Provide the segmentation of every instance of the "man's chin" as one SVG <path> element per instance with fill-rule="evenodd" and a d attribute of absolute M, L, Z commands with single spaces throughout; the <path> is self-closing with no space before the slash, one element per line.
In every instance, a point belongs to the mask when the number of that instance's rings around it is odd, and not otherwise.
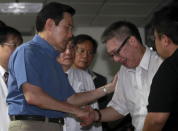
<path fill-rule="evenodd" d="M 126 61 L 121 64 L 127 68 L 132 68 Z"/>
<path fill-rule="evenodd" d="M 78 66 L 81 67 L 79 68 L 83 70 L 87 69 L 87 67 L 83 65 Z"/>
<path fill-rule="evenodd" d="M 137 65 L 130 65 L 126 64 L 124 65 L 123 63 L 124 66 L 130 69 L 133 69 L 137 67 Z"/>

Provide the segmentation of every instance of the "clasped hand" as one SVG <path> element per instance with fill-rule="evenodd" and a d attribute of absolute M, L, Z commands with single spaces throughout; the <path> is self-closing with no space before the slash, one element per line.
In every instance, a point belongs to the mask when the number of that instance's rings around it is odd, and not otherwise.
<path fill-rule="evenodd" d="M 80 119 L 80 125 L 83 126 L 88 126 L 92 124 L 95 120 L 95 116 L 96 118 L 94 110 L 89 106 L 85 106 L 84 108 L 83 106 L 81 110 L 83 111 L 77 116 L 76 117 Z"/>

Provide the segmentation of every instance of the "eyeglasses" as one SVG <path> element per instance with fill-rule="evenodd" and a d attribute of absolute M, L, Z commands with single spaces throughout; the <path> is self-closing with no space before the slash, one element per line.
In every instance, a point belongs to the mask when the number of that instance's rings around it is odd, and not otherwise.
<path fill-rule="evenodd" d="M 73 44 L 69 44 L 68 46 L 67 44 L 66 50 L 74 51 L 75 48 Z"/>
<path fill-rule="evenodd" d="M 9 46 L 7 47 L 15 48 L 19 45 L 18 44 L 12 43 L 6 43 L 8 42 L 5 43 L 3 44 Z"/>
<path fill-rule="evenodd" d="M 129 35 L 123 42 L 119 48 L 112 52 L 111 56 L 110 54 L 111 57 L 116 56 L 118 56 L 120 52 L 129 39 L 130 37 Z"/>
<path fill-rule="evenodd" d="M 88 53 L 87 54 L 88 56 L 92 56 L 94 54 L 93 51 L 89 51 L 82 48 L 76 47 L 76 52 L 80 54 Z"/>

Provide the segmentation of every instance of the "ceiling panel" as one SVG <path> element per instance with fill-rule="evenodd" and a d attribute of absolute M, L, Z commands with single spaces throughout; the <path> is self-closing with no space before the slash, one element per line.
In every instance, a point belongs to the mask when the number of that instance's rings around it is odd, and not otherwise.
<path fill-rule="evenodd" d="M 76 9 L 76 14 L 74 17 L 74 22 L 76 27 L 92 26 L 93 27 L 103 27 L 107 26 L 112 23 L 119 20 L 126 20 L 130 21 L 134 23 L 138 26 L 145 26 L 151 18 L 154 11 L 160 8 L 165 5 L 169 4 L 172 0 L 0 0 L 0 3 L 9 2 L 13 2 L 17 1 L 22 2 L 41 2 L 45 4 L 46 3 L 50 2 L 55 1 L 70 5 Z M 9 25 L 14 27 L 18 29 L 25 34 L 30 34 L 34 33 L 34 26 L 36 14 L 21 14 L 17 15 L 7 14 L 0 14 L 0 19 Z"/>
<path fill-rule="evenodd" d="M 77 15 L 75 16 L 74 17 L 74 26 L 77 27 L 91 26 L 91 23 L 95 17 L 94 15 L 86 15 L 88 16 L 84 15 Z"/>
<path fill-rule="evenodd" d="M 125 3 L 121 4 L 114 4 L 108 3 L 110 4 L 105 4 L 102 9 L 101 8 L 100 14 L 105 15 L 111 15 L 126 16 L 144 16 L 148 14 L 150 9 L 153 9 L 151 8 L 155 5 L 151 3 L 149 4 L 123 4 Z"/>
<path fill-rule="evenodd" d="M 87 3 L 91 3 L 100 2 L 104 2 L 106 0 L 68 0 L 72 2 L 76 2 L 85 3 L 83 2 Z"/>
<path fill-rule="evenodd" d="M 30 31 L 34 31 L 35 22 L 36 14 L 30 14 L 28 15 L 0 15 L 0 19 L 4 21 L 7 25 L 14 27 L 24 34 L 27 35 L 27 34 L 31 34 L 35 33 Z"/>
<path fill-rule="evenodd" d="M 163 1 L 161 0 L 108 0 L 109 3 L 113 3 L 111 2 L 118 3 L 151 3 L 149 2 L 154 3 L 152 2 L 158 3 L 159 1 Z"/>
<path fill-rule="evenodd" d="M 53 1 L 65 3 L 101 3 L 105 1 L 106 0 L 47 0 L 47 2 L 53 2 Z"/>
<path fill-rule="evenodd" d="M 138 26 L 140 27 L 144 25 L 143 24 L 145 21 L 146 20 L 142 17 L 125 17 L 111 16 L 99 16 L 93 21 L 92 25 L 103 26 L 107 26 L 113 23 L 114 22 L 122 20 L 124 20 L 132 22 Z"/>
<path fill-rule="evenodd" d="M 100 3 L 93 3 L 89 4 L 81 3 L 79 4 L 70 4 L 75 10 L 76 8 L 76 15 L 87 15 L 85 16 L 90 15 L 95 15 L 96 13 L 99 9 L 101 5 Z"/>
<path fill-rule="evenodd" d="M 45 2 L 47 0 L 0 0 L 1 3 L 10 2 L 17 2 L 15 1 L 22 2 Z"/>

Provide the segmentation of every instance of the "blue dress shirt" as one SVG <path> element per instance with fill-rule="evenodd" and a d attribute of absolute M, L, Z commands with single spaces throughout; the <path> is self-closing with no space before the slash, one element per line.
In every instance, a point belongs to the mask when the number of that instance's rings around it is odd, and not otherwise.
<path fill-rule="evenodd" d="M 9 93 L 8 94 L 7 101 L 9 108 L 9 115 L 39 115 L 44 116 L 50 118 L 64 117 L 66 113 L 57 111 L 43 109 L 33 105 L 28 104 L 25 99 L 22 89 L 22 85 L 27 82 L 41 88 L 50 96 L 51 96 L 56 99 L 61 101 L 65 101 L 67 98 L 75 93 L 71 86 L 70 85 L 68 80 L 65 74 L 62 69 L 61 65 L 56 61 L 56 59 L 59 54 L 59 52 L 52 47 L 48 42 L 43 39 L 38 35 L 36 35 L 32 40 L 26 43 L 25 43 L 16 49 L 12 55 L 9 62 L 9 70 L 8 89 Z"/>

